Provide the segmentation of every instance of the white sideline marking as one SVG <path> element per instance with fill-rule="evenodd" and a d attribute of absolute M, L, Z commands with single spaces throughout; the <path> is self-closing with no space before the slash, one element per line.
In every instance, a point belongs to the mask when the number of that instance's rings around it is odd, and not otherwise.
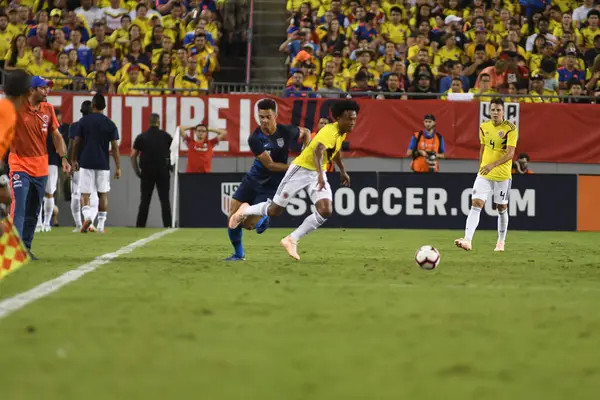
<path fill-rule="evenodd" d="M 49 295 L 59 290 L 64 286 L 79 279 L 88 273 L 93 271 L 119 257 L 120 256 L 130 253 L 134 250 L 177 230 L 178 229 L 168 229 L 156 233 L 148 237 L 139 240 L 121 248 L 115 252 L 102 255 L 97 257 L 90 262 L 82 265 L 75 269 L 66 272 L 58 277 L 43 283 L 25 292 L 23 292 L 10 298 L 0 301 L 0 319 L 1 319 L 37 300 Z"/>

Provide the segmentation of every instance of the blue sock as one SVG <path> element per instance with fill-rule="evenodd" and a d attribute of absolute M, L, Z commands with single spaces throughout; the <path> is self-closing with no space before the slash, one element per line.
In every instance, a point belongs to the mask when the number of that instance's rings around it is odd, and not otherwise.
<path fill-rule="evenodd" d="M 233 229 L 228 229 L 228 234 L 236 256 L 240 257 L 244 257 L 244 250 L 242 244 L 242 228 L 243 227 L 239 226 L 237 228 Z"/>

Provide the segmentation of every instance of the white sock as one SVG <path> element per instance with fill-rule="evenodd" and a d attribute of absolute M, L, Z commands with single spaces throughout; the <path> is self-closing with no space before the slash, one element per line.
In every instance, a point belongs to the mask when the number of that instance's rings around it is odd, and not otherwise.
<path fill-rule="evenodd" d="M 43 202 L 42 205 L 41 204 L 40 209 L 38 215 L 37 227 L 41 227 L 43 223 L 43 211 L 44 207 L 43 206 Z"/>
<path fill-rule="evenodd" d="M 479 223 L 481 211 L 483 209 L 475 207 L 471 207 L 466 223 L 465 235 L 465 239 L 471 241 Z"/>
<path fill-rule="evenodd" d="M 91 220 L 91 212 L 92 214 L 91 207 L 88 205 L 84 206 L 83 206 L 81 210 L 83 215 L 84 220 Z"/>
<path fill-rule="evenodd" d="M 72 195 L 71 200 L 71 210 L 74 221 L 76 225 L 76 227 L 81 227 L 82 225 L 81 210 L 81 200 L 79 196 L 77 195 Z"/>
<path fill-rule="evenodd" d="M 90 195 L 91 218 L 92 222 L 94 222 L 99 212 L 99 207 L 98 209 L 99 203 L 99 199 L 97 195 Z"/>
<path fill-rule="evenodd" d="M 509 217 L 507 210 L 507 209 L 503 210 L 498 212 L 498 241 L 500 242 L 504 242 L 506 237 Z"/>
<path fill-rule="evenodd" d="M 297 241 L 306 235 L 315 230 L 319 228 L 327 219 L 323 217 L 316 211 L 314 213 L 305 218 L 303 222 L 295 231 L 290 234 L 291 238 L 295 241 Z"/>
<path fill-rule="evenodd" d="M 100 232 L 104 231 L 104 228 L 105 222 L 107 218 L 107 213 L 105 210 L 104 212 L 100 211 L 99 213 L 98 211 L 98 221 L 97 228 Z"/>
<path fill-rule="evenodd" d="M 45 226 L 50 226 L 51 221 L 54 209 L 54 206 L 55 202 L 54 198 L 48 198 L 44 197 L 43 205 L 44 211 L 44 222 L 43 222 Z"/>
<path fill-rule="evenodd" d="M 245 216 L 267 216 L 267 211 L 268 207 L 271 202 L 272 201 L 268 200 L 267 201 L 248 207 L 244 213 Z"/>

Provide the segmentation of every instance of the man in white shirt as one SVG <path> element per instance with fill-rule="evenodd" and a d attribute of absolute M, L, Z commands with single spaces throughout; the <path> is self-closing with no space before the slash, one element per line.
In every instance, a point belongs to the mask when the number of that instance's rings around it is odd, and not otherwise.
<path fill-rule="evenodd" d="M 549 20 L 543 16 L 538 22 L 538 27 L 539 33 L 535 33 L 527 38 L 526 45 L 526 51 L 529 52 L 533 51 L 535 40 L 538 35 L 543 35 L 546 39 L 556 43 L 557 39 L 553 35 L 549 33 Z"/>
<path fill-rule="evenodd" d="M 128 10 L 120 7 L 120 0 L 110 0 L 110 7 L 106 7 L 102 9 L 107 23 L 107 27 L 112 31 L 121 28 L 121 16 L 128 14 Z"/>
<path fill-rule="evenodd" d="M 75 13 L 84 17 L 91 28 L 96 20 L 104 20 L 104 11 L 94 6 L 92 0 L 80 0 L 81 7 L 75 9 Z"/>
<path fill-rule="evenodd" d="M 158 15 L 159 19 L 163 16 L 155 9 L 155 1 L 151 0 L 147 0 L 139 2 L 139 4 L 144 4 L 146 5 L 148 10 L 146 14 L 146 16 L 149 20 L 153 15 Z M 136 10 L 132 10 L 130 14 L 130 15 L 133 21 L 137 16 Z"/>
<path fill-rule="evenodd" d="M 572 16 L 573 20 L 576 21 L 577 27 L 578 28 L 580 28 L 583 23 L 587 18 L 587 16 L 588 12 L 594 8 L 594 0 L 584 0 L 583 5 L 575 9 Z"/>

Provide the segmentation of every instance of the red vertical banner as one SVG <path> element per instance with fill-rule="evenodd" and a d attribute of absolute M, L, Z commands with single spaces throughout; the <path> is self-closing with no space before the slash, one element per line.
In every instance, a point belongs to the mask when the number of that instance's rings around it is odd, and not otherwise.
<path fill-rule="evenodd" d="M 489 103 L 455 102 L 436 100 L 416 100 L 412 101 L 357 99 L 361 109 L 355 130 L 348 135 L 352 151 L 348 156 L 403 157 L 413 133 L 421 129 L 424 115 L 430 113 L 436 115 L 437 129 L 445 139 L 447 157 L 461 159 L 477 159 L 479 154 L 478 126 L 488 118 Z M 247 143 L 248 136 L 258 125 L 257 101 L 270 96 L 262 95 L 216 95 L 207 97 L 148 96 L 108 96 L 107 115 L 116 123 L 120 133 L 122 154 L 129 154 L 135 137 L 148 128 L 149 117 L 153 112 L 160 115 L 164 130 L 174 133 L 177 126 L 204 124 L 211 128 L 225 129 L 228 134 L 227 139 L 214 149 L 217 156 L 250 155 Z M 542 104 L 529 104 L 509 103 L 506 107 L 508 119 L 519 128 L 518 152 L 527 152 L 535 162 L 600 163 L 600 113 L 596 105 Z M 286 99 L 271 97 L 278 103 L 278 122 L 293 124 L 315 130 L 320 117 L 331 116 L 331 107 L 338 99 Z M 52 94 L 48 100 L 62 110 L 64 122 L 70 123 L 79 119 L 81 103 L 92 98 L 88 95 L 70 94 Z"/>

